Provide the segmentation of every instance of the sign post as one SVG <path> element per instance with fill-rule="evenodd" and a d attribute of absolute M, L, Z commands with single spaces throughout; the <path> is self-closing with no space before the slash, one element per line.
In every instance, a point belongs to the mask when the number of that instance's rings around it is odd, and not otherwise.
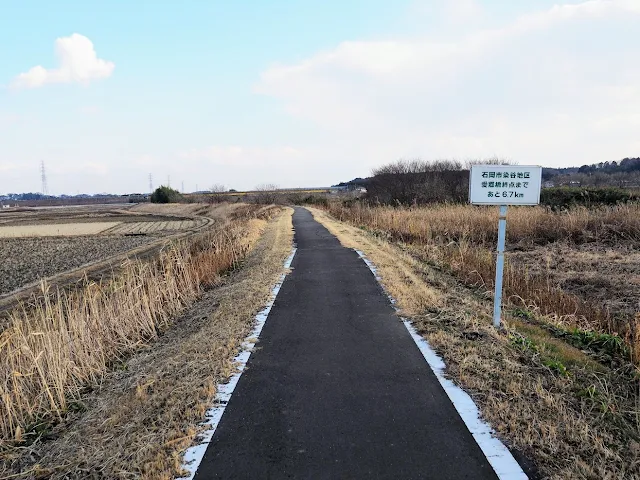
<path fill-rule="evenodd" d="M 503 285 L 504 253 L 506 237 L 506 218 L 508 205 L 538 205 L 540 199 L 542 167 L 538 166 L 482 165 L 473 165 L 470 172 L 469 191 L 469 200 L 472 205 L 500 205 L 495 284 L 493 323 L 495 327 L 499 328 L 501 324 L 501 310 Z"/>

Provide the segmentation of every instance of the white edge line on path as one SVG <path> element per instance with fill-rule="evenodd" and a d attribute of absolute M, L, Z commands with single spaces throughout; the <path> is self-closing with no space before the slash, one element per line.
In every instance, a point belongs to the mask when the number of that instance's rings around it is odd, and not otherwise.
<path fill-rule="evenodd" d="M 237 372 L 229 378 L 228 383 L 217 384 L 217 393 L 212 407 L 206 412 L 204 421 L 201 425 L 207 426 L 206 430 L 198 436 L 199 442 L 185 451 L 182 468 L 190 472 L 188 476 L 179 477 L 179 480 L 192 480 L 195 475 L 235 388 L 245 368 L 247 362 L 266 321 L 280 289 L 288 273 L 285 271 L 281 276 L 278 282 L 273 288 L 271 296 L 264 309 L 256 315 L 254 328 L 251 333 L 247 336 L 242 344 L 240 353 L 234 358 L 234 362 L 237 366 Z M 294 246 L 290 255 L 284 263 L 284 269 L 289 270 L 297 250 Z"/>
<path fill-rule="evenodd" d="M 524 472 L 511 453 L 501 441 L 494 436 L 494 430 L 480 418 L 479 410 L 470 396 L 463 390 L 446 377 L 444 373 L 446 366 L 441 357 L 434 351 L 425 338 L 418 334 L 411 322 L 404 318 L 400 317 L 410 334 L 465 424 L 500 480 L 528 480 L 528 476 Z M 369 268 L 378 282 L 382 286 L 381 279 L 374 264 L 368 259 L 362 251 L 355 250 Z M 395 298 L 385 291 L 393 307 L 397 310 Z"/>

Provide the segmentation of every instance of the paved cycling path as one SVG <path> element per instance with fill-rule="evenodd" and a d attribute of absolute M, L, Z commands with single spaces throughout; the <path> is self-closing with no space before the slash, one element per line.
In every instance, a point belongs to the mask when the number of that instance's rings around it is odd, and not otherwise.
<path fill-rule="evenodd" d="M 297 250 L 292 266 L 293 270 L 285 280 L 260 336 L 258 347 L 252 354 L 196 474 L 196 479 L 222 478 L 229 479 L 371 479 L 497 479 L 496 475 L 405 327 L 400 321 L 370 270 L 354 251 L 346 248 L 304 209 L 296 208 L 293 220 Z"/>

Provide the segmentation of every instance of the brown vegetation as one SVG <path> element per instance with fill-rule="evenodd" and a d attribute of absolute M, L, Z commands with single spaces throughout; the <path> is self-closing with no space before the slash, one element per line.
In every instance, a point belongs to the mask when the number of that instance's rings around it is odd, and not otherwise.
<path fill-rule="evenodd" d="M 466 286 L 433 258 L 436 245 L 446 245 L 446 229 L 439 230 L 444 237 L 430 243 L 431 252 L 427 258 L 425 250 L 395 240 L 378 228 L 390 219 L 386 211 L 361 211 L 358 215 L 376 215 L 380 222 L 376 230 L 359 228 L 337 221 L 325 212 L 313 209 L 314 216 L 339 238 L 343 245 L 363 251 L 374 264 L 385 288 L 396 300 L 402 314 L 410 318 L 414 325 L 445 360 L 448 375 L 471 395 L 480 408 L 482 414 L 506 445 L 534 463 L 541 478 L 558 479 L 640 479 L 640 429 L 638 421 L 638 381 L 625 366 L 610 367 L 597 362 L 585 351 L 568 344 L 545 329 L 517 315 L 528 310 L 512 307 L 505 308 L 505 331 L 497 331 L 491 324 L 492 305 L 491 298 L 478 293 L 478 289 Z M 338 207 L 334 211 L 353 223 L 367 217 L 351 217 L 349 213 Z M 414 222 L 414 231 L 422 230 L 425 239 L 427 227 Z M 419 215 L 428 219 L 428 214 L 421 208 Z M 411 215 L 411 211 L 399 211 L 400 215 Z M 482 219 L 482 209 L 474 209 Z"/>
<path fill-rule="evenodd" d="M 635 314 L 638 310 L 612 310 L 615 303 L 579 294 L 579 289 L 570 289 L 551 273 L 552 268 L 547 251 L 550 245 L 570 244 L 574 250 L 585 245 L 595 245 L 626 248 L 629 244 L 640 245 L 640 205 L 632 204 L 622 206 L 594 209 L 578 208 L 563 212 L 554 212 L 541 207 L 511 208 L 508 215 L 507 238 L 508 250 L 517 252 L 507 255 L 504 283 L 504 296 L 518 306 L 534 310 L 555 324 L 570 328 L 592 329 L 624 338 L 631 348 L 629 353 L 635 361 L 640 359 L 640 334 Z M 423 259 L 450 269 L 468 284 L 493 289 L 495 271 L 495 248 L 497 237 L 497 214 L 495 208 L 464 205 L 442 205 L 418 208 L 371 207 L 359 205 L 345 206 L 333 203 L 330 207 L 331 213 L 338 219 L 369 228 L 375 233 L 411 246 L 414 252 Z M 609 268 L 605 261 L 590 268 L 606 284 Z"/>
<path fill-rule="evenodd" d="M 197 302 L 183 312 L 160 337 L 140 346 L 134 355 L 119 362 L 102 378 L 98 387 L 84 394 L 62 423 L 45 432 L 41 440 L 21 448 L 6 452 L 4 468 L 0 462 L 0 476 L 16 474 L 16 478 L 80 479 L 93 478 L 127 479 L 134 478 L 173 479 L 181 473 L 181 455 L 201 430 L 200 425 L 216 394 L 216 386 L 236 371 L 233 361 L 243 340 L 251 329 L 257 312 L 264 307 L 274 284 L 283 272 L 283 260 L 290 254 L 292 245 L 291 210 L 287 209 L 270 221 L 257 219 L 245 224 L 245 239 L 253 247 L 242 263 L 242 267 L 221 278 L 217 287 L 204 292 Z"/>
<path fill-rule="evenodd" d="M 165 329 L 180 312 L 200 295 L 203 289 L 217 283 L 221 273 L 231 268 L 247 253 L 254 239 L 248 232 L 253 230 L 252 223 L 273 215 L 275 209 L 251 207 L 243 217 L 219 224 L 217 228 L 175 243 L 163 250 L 157 259 L 148 262 L 129 260 L 116 275 L 98 283 L 89 281 L 76 290 L 52 292 L 35 299 L 10 313 L 8 326 L 0 334 L 0 447 L 11 446 L 39 433 L 46 426 L 61 420 L 86 387 L 98 384 L 110 366 Z"/>

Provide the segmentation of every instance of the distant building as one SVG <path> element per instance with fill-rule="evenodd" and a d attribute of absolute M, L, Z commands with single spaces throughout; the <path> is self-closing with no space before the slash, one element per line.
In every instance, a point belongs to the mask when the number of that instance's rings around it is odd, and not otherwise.
<path fill-rule="evenodd" d="M 150 196 L 151 195 L 147 194 L 133 193 L 135 194 L 127 194 L 122 196 L 124 197 L 128 197 L 128 202 L 131 203 L 142 203 L 150 201 Z"/>

